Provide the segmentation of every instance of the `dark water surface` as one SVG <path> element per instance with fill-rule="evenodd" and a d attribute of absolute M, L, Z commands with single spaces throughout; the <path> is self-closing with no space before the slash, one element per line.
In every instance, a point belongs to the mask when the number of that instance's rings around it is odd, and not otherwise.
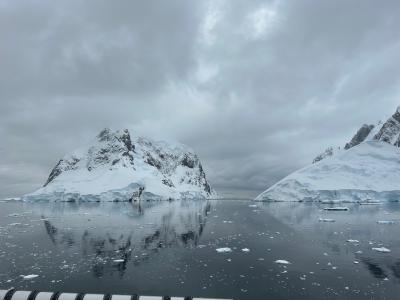
<path fill-rule="evenodd" d="M 349 211 L 323 211 L 323 204 L 287 203 L 254 203 L 250 201 L 220 201 L 182 201 L 135 204 L 121 203 L 88 203 L 84 204 L 60 203 L 47 203 L 33 204 L 17 202 L 0 202 L 0 289 L 14 288 L 34 290 L 97 293 L 113 293 L 155 295 L 193 296 L 250 299 L 400 299 L 400 204 L 396 203 L 381 205 L 348 205 Z M 371 249 L 383 246 L 390 249 L 391 253 L 381 253 Z M 233 251 L 228 253 L 217 253 L 216 248 L 229 247 Z M 287 260 L 292 264 L 282 265 L 274 262 L 279 259 Z M 320 222 L 319 218 L 334 218 L 336 222 Z M 20 275 L 40 275 L 28 281 Z M 383 220 L 395 221 L 395 224 L 377 224 Z"/>

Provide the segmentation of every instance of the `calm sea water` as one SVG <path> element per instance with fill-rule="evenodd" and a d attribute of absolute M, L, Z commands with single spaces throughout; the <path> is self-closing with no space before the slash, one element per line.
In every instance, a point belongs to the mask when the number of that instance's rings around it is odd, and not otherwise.
<path fill-rule="evenodd" d="M 347 205 L 350 210 L 338 212 L 322 210 L 327 205 L 304 203 L 254 203 L 250 201 L 222 200 L 218 201 L 195 201 L 149 202 L 140 204 L 110 203 L 73 204 L 69 203 L 47 203 L 33 204 L 17 202 L 0 202 L 0 290 L 12 287 L 32 290 L 98 293 L 114 293 L 154 295 L 195 296 L 247 299 L 398 299 L 400 292 L 400 204 L 396 203 L 381 205 Z M 372 250 L 383 246 L 390 249 L 391 253 L 383 253 Z M 216 249 L 229 247 L 232 252 L 218 253 Z M 32 280 L 23 279 L 22 275 L 40 275 Z M 288 265 L 276 264 L 275 260 L 288 260 Z M 377 224 L 383 220 L 395 221 L 395 224 Z M 336 222 L 320 222 L 320 218 L 332 219 Z"/>

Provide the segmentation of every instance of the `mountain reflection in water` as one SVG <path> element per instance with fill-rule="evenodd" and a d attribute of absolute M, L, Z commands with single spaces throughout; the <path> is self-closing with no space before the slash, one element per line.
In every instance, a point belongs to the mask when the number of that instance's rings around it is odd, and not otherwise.
<path fill-rule="evenodd" d="M 50 211 L 63 211 L 63 218 L 61 222 L 56 218 L 47 218 L 45 212 L 41 215 L 47 235 L 54 245 L 80 250 L 83 256 L 95 255 L 92 261 L 92 272 L 95 277 L 102 277 L 106 273 L 111 274 L 116 271 L 122 278 L 130 261 L 136 266 L 150 260 L 155 255 L 166 248 L 189 247 L 196 247 L 206 225 L 207 216 L 211 209 L 210 201 L 187 202 L 183 201 L 179 203 L 178 211 L 168 203 L 157 203 L 151 202 L 118 204 L 116 212 L 112 208 L 113 204 L 98 203 L 98 209 L 102 211 L 91 214 L 79 214 L 80 211 L 85 211 L 83 206 L 67 203 L 53 203 Z M 122 210 L 127 225 L 117 231 L 107 226 L 104 218 L 119 218 Z M 154 214 L 154 210 L 157 210 L 157 219 L 151 218 L 151 223 L 147 223 L 146 227 L 138 225 L 135 220 L 143 220 L 147 215 Z M 65 218 L 78 214 L 83 218 L 74 221 L 73 228 L 66 226 Z M 117 262 L 111 265 L 103 263 L 111 257 Z M 111 214 L 103 214 L 111 208 Z M 90 204 L 91 211 L 96 205 Z"/>
<path fill-rule="evenodd" d="M 95 293 L 194 296 L 208 298 L 233 298 L 237 300 L 270 299 L 396 299 L 400 291 L 400 204 L 364 205 L 344 203 L 350 210 L 338 212 L 324 210 L 328 205 L 316 203 L 258 203 L 237 200 L 189 201 L 127 203 L 36 203 L 8 202 L 0 203 L 0 286 L 5 288 L 14 287 L 23 290 L 57 290 Z M 34 280 L 24 280 L 20 275 L 37 274 Z M 387 247 L 391 252 L 385 254 L 372 249 Z M 288 265 L 276 264 L 277 259 L 290 261 Z M 218 252 L 218 248 L 229 248 L 231 252 Z"/>

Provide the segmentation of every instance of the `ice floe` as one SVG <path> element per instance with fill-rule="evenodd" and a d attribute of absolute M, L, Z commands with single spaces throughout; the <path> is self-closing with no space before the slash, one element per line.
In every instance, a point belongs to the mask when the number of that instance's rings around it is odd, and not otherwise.
<path fill-rule="evenodd" d="M 218 248 L 215 250 L 219 253 L 225 253 L 232 252 L 232 249 L 228 247 L 224 247 L 222 248 Z"/>
<path fill-rule="evenodd" d="M 347 242 L 352 243 L 359 243 L 359 241 L 354 239 L 348 239 Z"/>
<path fill-rule="evenodd" d="M 289 261 L 280 259 L 279 260 L 275 260 L 275 263 L 279 264 L 283 264 L 286 265 L 291 264 Z"/>
<path fill-rule="evenodd" d="M 391 250 L 385 247 L 375 247 L 371 249 L 378 252 L 387 253 L 391 252 Z"/>
<path fill-rule="evenodd" d="M 21 276 L 23 279 L 28 280 L 33 279 L 38 277 L 40 275 L 33 274 L 29 274 L 31 275 L 21 275 Z"/>

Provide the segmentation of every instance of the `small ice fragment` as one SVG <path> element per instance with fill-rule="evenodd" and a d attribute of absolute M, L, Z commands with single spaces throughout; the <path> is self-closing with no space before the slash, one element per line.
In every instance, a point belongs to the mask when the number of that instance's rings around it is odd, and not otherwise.
<path fill-rule="evenodd" d="M 223 247 L 225 248 L 218 248 L 215 250 L 219 253 L 225 253 L 232 252 L 232 249 L 228 247 Z"/>
<path fill-rule="evenodd" d="M 347 242 L 352 243 L 359 243 L 359 241 L 354 239 L 348 239 Z"/>
<path fill-rule="evenodd" d="M 290 262 L 286 260 L 283 260 L 279 259 L 281 260 L 276 260 L 275 263 L 280 264 L 286 264 L 284 265 L 292 264 Z"/>
<path fill-rule="evenodd" d="M 248 205 L 250 206 L 248 207 L 257 208 L 257 205 L 251 204 L 252 205 Z"/>
<path fill-rule="evenodd" d="M 21 275 L 22 278 L 26 280 L 28 280 L 33 279 L 38 277 L 40 275 L 31 274 L 29 275 Z"/>
<path fill-rule="evenodd" d="M 112 261 L 116 263 L 121 263 L 125 261 L 124 259 L 116 259 Z"/>
<path fill-rule="evenodd" d="M 354 264 L 359 264 L 359 261 L 353 261 Z"/>
<path fill-rule="evenodd" d="M 347 207 L 327 207 L 325 208 L 324 209 L 324 210 L 331 211 L 347 211 L 350 209 Z"/>
<path fill-rule="evenodd" d="M 377 221 L 378 224 L 384 225 L 388 225 L 395 224 L 395 221 L 387 220 L 380 220 L 382 221 Z"/>
<path fill-rule="evenodd" d="M 250 252 L 250 249 L 246 248 L 244 248 L 243 247 L 242 252 Z"/>
<path fill-rule="evenodd" d="M 392 251 L 391 250 L 387 248 L 383 247 L 375 247 L 373 248 L 372 249 L 372 250 L 384 253 L 388 253 Z"/>
<path fill-rule="evenodd" d="M 324 218 L 319 218 L 319 222 L 335 222 L 335 220 L 334 219 Z"/>
<path fill-rule="evenodd" d="M 354 253 L 358 254 L 360 254 L 364 253 L 360 250 L 359 250 Z"/>

